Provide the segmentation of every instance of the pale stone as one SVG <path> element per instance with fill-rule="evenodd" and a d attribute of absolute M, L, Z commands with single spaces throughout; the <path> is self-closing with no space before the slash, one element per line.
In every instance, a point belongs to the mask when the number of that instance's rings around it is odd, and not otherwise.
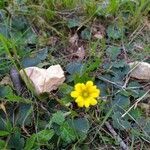
<path fill-rule="evenodd" d="M 29 67 L 24 69 L 20 70 L 20 74 L 23 79 L 27 85 L 29 82 L 29 81 L 30 80 L 33 86 L 37 95 L 39 95 L 43 93 L 48 93 L 52 91 L 52 90 L 56 90 L 65 80 L 64 72 L 61 67 L 60 65 L 55 65 L 51 66 L 47 69 L 40 68 L 36 67 Z M 28 76 L 28 80 L 29 79 L 28 81 L 27 79 Z M 26 75 L 24 74 L 26 73 Z M 25 73 L 24 72 L 25 70 Z M 27 77 L 26 76 L 27 75 Z"/>
<path fill-rule="evenodd" d="M 129 63 L 129 65 L 131 69 L 131 71 L 130 76 L 137 79 L 146 80 L 150 80 L 150 64 L 145 62 L 141 62 L 135 61 L 136 62 Z"/>

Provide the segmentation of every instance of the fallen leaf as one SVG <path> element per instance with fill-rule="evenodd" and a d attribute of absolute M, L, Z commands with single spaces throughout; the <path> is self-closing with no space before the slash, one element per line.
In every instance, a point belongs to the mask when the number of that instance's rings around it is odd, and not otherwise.
<path fill-rule="evenodd" d="M 23 79 L 28 86 L 29 81 L 28 81 L 26 77 L 27 74 L 27 76 L 30 80 L 33 85 L 33 86 L 35 89 L 36 94 L 39 95 L 43 93 L 48 93 L 52 91 L 52 90 L 56 90 L 60 84 L 61 85 L 65 80 L 64 71 L 62 69 L 60 65 L 55 65 L 51 66 L 47 69 L 40 68 L 36 67 L 31 67 L 25 68 L 23 72 L 23 69 L 21 71 L 20 69 L 20 74 Z M 25 71 L 25 73 L 24 72 Z M 25 74 L 26 73 L 26 75 Z"/>
<path fill-rule="evenodd" d="M 129 65 L 131 69 L 131 71 L 130 76 L 137 79 L 146 80 L 150 80 L 150 64 L 145 62 L 141 62 L 135 61 L 136 62 L 129 63 Z"/>
<path fill-rule="evenodd" d="M 11 80 L 9 76 L 7 76 L 3 77 L 4 78 L 0 81 L 0 85 L 12 85 L 12 84 Z"/>
<path fill-rule="evenodd" d="M 83 60 L 85 56 L 85 50 L 83 46 L 79 47 L 77 51 L 74 55 L 77 56 L 79 60 Z"/>
<path fill-rule="evenodd" d="M 98 31 L 95 35 L 94 33 L 94 37 L 98 39 L 102 39 L 104 37 L 100 31 Z"/>
<path fill-rule="evenodd" d="M 77 33 L 74 34 L 74 35 L 70 37 L 69 42 L 70 44 L 75 45 L 76 45 L 77 47 L 79 38 Z"/>
<path fill-rule="evenodd" d="M 5 106 L 5 103 L 3 101 L 0 105 L 0 109 L 2 109 L 3 110 L 5 114 L 7 114 Z"/>
<path fill-rule="evenodd" d="M 94 22 L 94 24 L 92 26 L 92 33 L 94 38 L 101 39 L 105 36 L 106 32 L 105 30 L 106 30 L 104 26 L 98 22 Z"/>

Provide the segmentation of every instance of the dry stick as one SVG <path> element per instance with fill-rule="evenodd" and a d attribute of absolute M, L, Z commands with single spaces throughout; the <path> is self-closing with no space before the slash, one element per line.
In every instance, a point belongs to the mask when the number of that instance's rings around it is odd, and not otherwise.
<path fill-rule="evenodd" d="M 127 113 L 128 115 L 129 111 L 133 108 L 136 108 L 138 103 L 144 98 L 146 97 L 146 96 L 150 91 L 149 89 L 148 91 L 139 98 L 137 100 L 124 114 L 120 117 L 124 117 Z"/>
<path fill-rule="evenodd" d="M 129 148 L 121 138 L 116 132 L 108 121 L 106 121 L 105 124 L 107 128 L 118 142 L 120 143 L 120 147 L 124 150 L 129 150 Z"/>
<path fill-rule="evenodd" d="M 144 28 L 146 24 L 144 24 L 138 31 L 137 30 L 139 28 L 137 28 L 133 33 L 131 37 L 130 35 L 131 39 L 129 43 L 130 45 L 132 42 L 136 37 Z M 138 32 L 136 34 L 136 30 Z"/>

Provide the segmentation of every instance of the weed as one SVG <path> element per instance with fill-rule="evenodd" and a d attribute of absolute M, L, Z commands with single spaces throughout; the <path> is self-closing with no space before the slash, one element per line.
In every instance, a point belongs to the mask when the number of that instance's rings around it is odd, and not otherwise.
<path fill-rule="evenodd" d="M 11 68 L 15 67 L 18 71 L 22 68 L 36 66 L 46 68 L 54 64 L 60 64 L 65 71 L 66 81 L 56 91 L 52 91 L 49 95 L 38 96 L 34 94 L 34 87 L 29 83 L 26 89 L 19 96 L 14 86 L 10 83 L 0 81 L 0 149 L 23 149 L 27 150 L 34 149 L 109 149 L 118 149 L 122 146 L 117 137 L 122 140 L 129 149 L 149 149 L 150 137 L 150 120 L 148 115 L 149 107 L 148 99 L 149 95 L 149 83 L 145 83 L 129 78 L 130 69 L 127 62 L 138 60 L 149 62 L 150 47 L 149 42 L 150 37 L 149 32 L 149 27 L 148 14 L 150 10 L 150 4 L 148 0 L 139 0 L 135 1 L 125 0 L 45 0 L 12 0 L 8 2 L 7 0 L 0 0 L 0 79 L 5 79 L 9 74 Z M 100 91 L 99 97 L 97 96 L 97 104 L 88 108 L 79 108 L 70 94 L 73 90 L 75 85 L 79 83 L 85 83 L 90 80 L 93 82 Z M 136 104 L 139 99 L 144 103 L 147 109 L 141 108 L 140 103 L 135 107 Z M 117 133 L 116 138 L 112 133 L 113 129 Z M 80 47 L 84 53 L 79 52 Z M 111 131 L 107 126 L 112 127 Z M 80 89 L 77 90 L 81 95 Z M 82 57 L 78 56 L 82 53 Z M 26 80 L 30 80 L 27 76 Z M 24 96 L 26 92 L 28 96 Z"/>

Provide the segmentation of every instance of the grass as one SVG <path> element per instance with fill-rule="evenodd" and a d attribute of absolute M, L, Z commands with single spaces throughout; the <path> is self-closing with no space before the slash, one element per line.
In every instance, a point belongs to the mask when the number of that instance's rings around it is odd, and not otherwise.
<path fill-rule="evenodd" d="M 129 68 L 127 63 L 134 61 L 144 61 L 149 62 L 150 46 L 149 44 L 150 38 L 149 18 L 150 4 L 148 0 L 139 0 L 135 1 L 125 0 L 75 0 L 13 0 L 9 1 L 5 0 L 1 0 L 0 3 L 0 149 L 32 150 L 43 149 L 71 149 L 75 150 L 79 149 L 120 149 L 120 144 L 107 127 L 106 122 L 110 123 L 112 127 L 129 148 L 133 150 L 138 149 L 145 150 L 149 149 L 150 137 L 150 126 L 148 94 L 149 83 L 144 83 L 134 79 L 128 78 Z M 35 66 L 46 68 L 55 64 L 60 64 L 64 69 L 66 78 L 65 83 L 58 88 L 58 90 L 51 92 L 50 95 L 37 96 L 33 91 L 32 86 L 24 87 L 24 92 L 18 95 L 14 85 L 9 81 L 2 82 L 6 77 L 10 77 L 10 70 L 14 67 L 18 70 L 26 67 Z M 77 107 L 74 101 L 70 96 L 70 93 L 73 89 L 75 84 L 79 82 L 85 82 L 92 79 L 101 92 L 97 105 L 88 109 Z M 131 107 L 136 103 L 139 98 L 143 98 L 135 109 Z M 74 34 L 78 34 L 75 40 Z M 79 51 L 79 47 L 84 49 Z M 14 80 L 18 81 L 16 76 Z M 142 102 L 145 104 L 143 108 Z"/>

